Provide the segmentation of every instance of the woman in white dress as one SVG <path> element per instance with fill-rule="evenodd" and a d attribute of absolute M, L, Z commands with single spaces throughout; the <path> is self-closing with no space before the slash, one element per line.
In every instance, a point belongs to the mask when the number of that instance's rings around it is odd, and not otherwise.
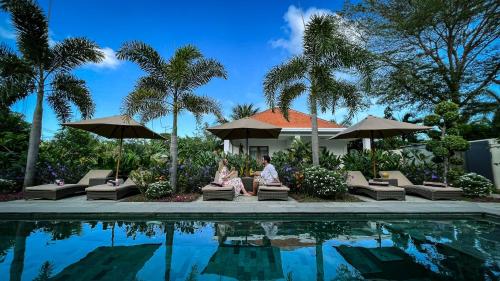
<path fill-rule="evenodd" d="M 227 166 L 228 162 L 228 160 L 227 159 L 223 159 L 219 164 L 219 182 L 224 186 L 233 186 L 235 190 L 235 194 L 236 196 L 240 195 L 241 191 L 245 196 L 251 196 L 251 194 L 247 192 L 243 184 L 242 180 L 238 177 L 233 177 L 236 175 L 236 171 L 232 170 L 229 170 Z"/>

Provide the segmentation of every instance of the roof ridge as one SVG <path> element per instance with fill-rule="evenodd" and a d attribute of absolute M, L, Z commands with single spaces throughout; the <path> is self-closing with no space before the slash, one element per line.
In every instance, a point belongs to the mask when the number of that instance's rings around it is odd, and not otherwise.
<path fill-rule="evenodd" d="M 290 109 L 287 111 L 293 111 L 294 113 L 309 117 L 310 119 L 311 115 L 310 114 L 299 111 L 295 109 Z M 335 122 L 329 121 L 319 117 L 317 117 L 317 119 L 331 124 L 345 128 L 346 127 L 342 125 Z M 255 116 L 264 114 L 264 113 L 269 111 L 273 111 L 272 107 L 263 111 L 257 113 L 249 117 L 253 117 Z M 282 111 L 278 108 L 275 109 L 279 110 L 280 112 Z M 290 121 L 287 122 L 291 123 Z"/>

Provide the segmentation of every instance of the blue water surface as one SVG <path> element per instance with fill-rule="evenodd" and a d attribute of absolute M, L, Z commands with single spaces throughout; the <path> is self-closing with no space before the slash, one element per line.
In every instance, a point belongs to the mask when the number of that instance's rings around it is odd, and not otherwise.
<path fill-rule="evenodd" d="M 498 222 L 480 219 L 430 220 L 390 220 L 322 220 L 314 221 L 292 220 L 287 221 L 275 220 L 238 221 L 234 220 L 205 221 L 0 221 L 0 280 L 243 280 L 493 280 L 500 280 L 500 228 Z"/>

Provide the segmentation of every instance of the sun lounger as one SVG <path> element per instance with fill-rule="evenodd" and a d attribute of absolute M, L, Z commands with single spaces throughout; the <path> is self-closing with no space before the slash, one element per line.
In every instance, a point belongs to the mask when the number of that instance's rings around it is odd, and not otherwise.
<path fill-rule="evenodd" d="M 216 184 L 212 183 L 202 188 L 203 198 L 204 201 L 211 200 L 226 200 L 231 201 L 234 199 L 235 195 L 235 191 L 234 187 L 230 186 L 225 186 L 227 187 L 215 185 Z M 214 178 L 214 182 L 218 181 L 219 175 L 217 171 Z"/>
<path fill-rule="evenodd" d="M 399 171 L 382 171 L 379 173 L 387 173 L 389 176 L 389 178 L 393 178 L 398 180 L 398 185 L 405 189 L 406 193 L 420 196 L 431 200 L 448 199 L 459 199 L 462 197 L 463 193 L 462 189 L 445 186 L 441 187 L 437 186 L 419 185 L 414 184 L 404 175 Z"/>
<path fill-rule="evenodd" d="M 34 198 L 57 200 L 61 198 L 82 193 L 86 191 L 84 189 L 92 185 L 96 185 L 105 183 L 108 178 L 112 174 L 112 170 L 90 170 L 77 184 L 65 184 L 61 186 L 54 184 L 49 184 L 27 187 L 26 187 L 24 195 L 24 199 L 36 199 Z"/>
<path fill-rule="evenodd" d="M 274 186 L 260 185 L 257 193 L 259 202 L 260 201 L 265 200 L 282 200 L 287 201 L 288 199 L 288 193 L 290 189 L 287 187 L 282 185 L 280 186 Z"/>
<path fill-rule="evenodd" d="M 370 185 L 363 175 L 360 171 L 348 171 L 347 185 L 351 191 L 357 194 L 363 194 L 375 199 L 376 200 L 392 199 L 399 200 L 405 200 L 405 190 L 401 188 L 393 186 L 388 186 Z"/>
<path fill-rule="evenodd" d="M 139 191 L 136 184 L 129 177 L 125 182 L 117 186 L 113 186 L 108 184 L 104 184 L 88 187 L 85 190 L 87 194 L 87 200 L 104 199 L 114 200 L 118 200 L 124 197 L 138 192 Z"/>

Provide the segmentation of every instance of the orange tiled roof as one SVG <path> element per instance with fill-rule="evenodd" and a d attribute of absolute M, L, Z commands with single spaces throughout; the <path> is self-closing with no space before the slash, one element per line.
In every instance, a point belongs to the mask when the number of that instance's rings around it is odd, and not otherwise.
<path fill-rule="evenodd" d="M 250 117 L 257 120 L 263 122 L 284 128 L 311 128 L 311 124 L 310 115 L 295 110 L 289 109 L 289 122 L 284 118 L 279 109 L 275 109 L 274 113 L 271 109 L 258 113 Z M 333 122 L 330 122 L 323 119 L 318 118 L 318 128 L 344 128 L 344 127 Z"/>

